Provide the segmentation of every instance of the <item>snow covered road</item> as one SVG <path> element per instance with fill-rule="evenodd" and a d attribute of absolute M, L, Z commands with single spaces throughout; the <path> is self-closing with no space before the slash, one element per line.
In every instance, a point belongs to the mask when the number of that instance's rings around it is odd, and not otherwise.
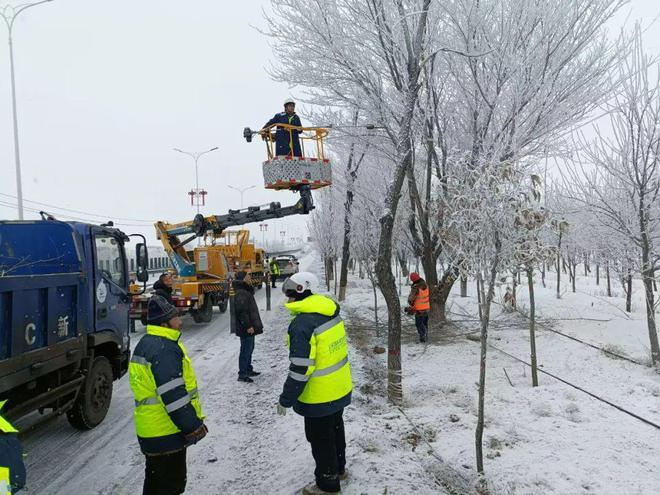
<path fill-rule="evenodd" d="M 266 312 L 265 290 L 258 291 L 256 296 L 265 326 L 264 334 L 257 337 L 253 361 L 255 369 L 262 372 L 252 385 L 236 381 L 239 339 L 229 333 L 229 315 L 216 313 L 212 324 L 196 325 L 186 317 L 183 338 L 196 370 L 209 434 L 201 443 L 188 449 L 188 483 L 186 493 L 195 494 L 255 495 L 260 493 L 293 495 L 313 479 L 313 459 L 304 435 L 303 419 L 291 411 L 285 418 L 275 414 L 275 406 L 287 373 L 288 361 L 284 338 L 289 317 L 282 305 L 283 296 L 278 287 L 273 293 L 272 312 Z M 37 494 L 125 495 L 141 493 L 143 477 L 144 461 L 135 436 L 132 416 L 133 399 L 126 376 L 115 384 L 113 401 L 106 420 L 93 431 L 81 432 L 74 430 L 63 417 L 41 425 L 24 437 L 29 493 Z M 345 413 L 347 436 L 347 456 L 352 476 L 344 485 L 343 494 L 360 494 L 408 493 L 413 490 L 420 495 L 442 493 L 412 451 L 401 440 L 398 428 L 390 428 L 391 418 L 380 418 L 372 404 L 361 401 L 356 389 L 356 402 Z M 363 373 L 359 352 L 350 351 L 355 384 L 359 388 Z M 145 330 L 138 324 L 138 339 Z M 312 261 L 303 259 L 303 266 Z"/>

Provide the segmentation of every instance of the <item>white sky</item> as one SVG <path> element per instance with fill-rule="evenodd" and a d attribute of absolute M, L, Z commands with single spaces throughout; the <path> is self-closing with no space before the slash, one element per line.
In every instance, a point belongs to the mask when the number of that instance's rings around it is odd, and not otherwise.
<path fill-rule="evenodd" d="M 228 183 L 237 187 L 258 186 L 245 194 L 245 205 L 277 201 L 291 205 L 297 196 L 264 190 L 261 168 L 266 146 L 259 140 L 248 145 L 242 137 L 243 126 L 259 127 L 282 108 L 282 101 L 290 94 L 286 86 L 272 82 L 265 70 L 272 54 L 265 38 L 250 26 L 263 25 L 261 8 L 267 1 L 225 2 L 213 1 L 57 0 L 22 13 L 14 29 L 14 35 L 24 195 L 26 199 L 113 217 L 177 221 L 191 220 L 195 212 L 187 193 L 195 184 L 193 159 L 172 151 L 173 146 L 186 150 L 203 150 L 217 145 L 221 149 L 200 159 L 200 185 L 209 191 L 205 214 L 219 214 L 240 206 L 240 193 L 227 188 Z M 8 48 L 5 42 L 6 29 L 2 22 L 0 31 L 0 193 L 16 195 L 11 118 Z M 305 217 L 293 217 L 269 226 L 269 234 L 279 238 L 281 229 L 303 235 Z M 17 211 L 0 204 L 0 218 L 17 219 Z M 153 228 L 125 227 L 126 231 L 142 231 L 153 236 Z M 26 212 L 26 218 L 36 218 L 38 214 Z M 2 202 L 14 200 L 0 195 Z M 253 228 L 261 240 L 258 226 Z"/>
<path fill-rule="evenodd" d="M 241 137 L 243 126 L 259 127 L 281 108 L 282 102 L 290 93 L 286 86 L 271 81 L 265 69 L 273 56 L 265 38 L 250 26 L 263 26 L 262 9 L 267 0 L 236 2 L 204 0 L 183 1 L 165 0 L 56 0 L 21 14 L 14 31 L 24 198 L 115 218 L 180 221 L 191 219 L 195 212 L 186 193 L 195 185 L 193 160 L 171 149 L 200 150 L 218 145 L 221 149 L 200 160 L 200 183 L 209 193 L 205 214 L 220 214 L 240 206 L 240 195 L 226 186 L 258 186 L 245 195 L 245 205 L 277 201 L 291 205 L 297 196 L 262 189 L 261 164 L 265 151 L 261 141 L 248 145 Z M 4 25 L 0 27 L 0 194 L 16 195 L 9 86 L 9 64 Z M 647 24 L 660 13 L 658 0 L 633 0 L 617 23 L 622 23 L 631 10 L 630 19 L 644 18 Z M 294 217 L 270 223 L 268 235 L 274 240 L 282 230 L 303 236 L 306 217 Z M 646 33 L 648 51 L 660 54 L 659 22 Z M 0 219 L 16 219 L 16 210 L 0 204 Z M 153 237 L 152 227 L 124 227 L 125 232 L 143 232 Z M 0 196 L 0 202 L 13 202 L 7 196 Z M 26 218 L 36 218 L 37 214 L 26 211 Z M 258 226 L 251 228 L 261 240 Z"/>

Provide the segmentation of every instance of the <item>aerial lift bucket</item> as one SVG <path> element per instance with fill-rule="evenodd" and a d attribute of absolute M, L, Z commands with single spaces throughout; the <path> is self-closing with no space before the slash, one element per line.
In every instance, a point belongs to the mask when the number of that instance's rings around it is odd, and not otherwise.
<path fill-rule="evenodd" d="M 332 182 L 332 172 L 331 161 L 325 157 L 324 148 L 324 139 L 328 134 L 328 129 L 313 127 L 300 127 L 284 124 L 275 124 L 258 131 L 253 131 L 249 128 L 245 128 L 243 134 L 247 141 L 251 142 L 253 135 L 257 134 L 261 135 L 267 146 L 267 160 L 262 163 L 265 188 L 274 190 L 299 189 L 304 186 L 314 189 L 330 186 Z M 283 155 L 276 155 L 275 127 L 288 133 L 292 143 L 294 131 L 299 133 L 300 147 L 303 156 Z"/>

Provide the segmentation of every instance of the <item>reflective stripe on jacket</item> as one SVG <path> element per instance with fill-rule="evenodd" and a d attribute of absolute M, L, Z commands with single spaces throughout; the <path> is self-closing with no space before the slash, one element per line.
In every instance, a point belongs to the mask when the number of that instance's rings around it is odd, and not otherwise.
<path fill-rule="evenodd" d="M 13 493 L 13 490 L 18 490 L 24 487 L 26 479 L 25 467 L 23 459 L 23 450 L 17 436 L 18 431 L 6 420 L 0 414 L 0 495 L 5 495 Z M 0 412 L 5 402 L 7 401 L 0 401 Z"/>
<path fill-rule="evenodd" d="M 196 379 L 192 365 L 184 345 L 179 341 L 180 332 L 170 328 L 148 325 L 147 334 L 139 341 L 129 364 L 130 385 L 135 399 L 134 416 L 137 436 L 143 453 L 153 454 L 177 451 L 185 447 L 183 435 L 192 432 L 201 426 L 204 418 L 198 393 Z"/>
<path fill-rule="evenodd" d="M 429 288 L 426 286 L 423 288 L 419 287 L 414 301 L 413 308 L 414 312 L 426 312 L 430 310 Z"/>
<path fill-rule="evenodd" d="M 329 298 L 318 295 L 311 295 L 303 300 L 285 304 L 294 316 L 289 328 L 287 339 L 290 350 L 290 371 L 279 402 L 286 407 L 293 406 L 295 411 L 304 416 L 317 417 L 333 414 L 350 403 L 352 384 L 344 322 L 339 315 L 339 306 Z"/>
<path fill-rule="evenodd" d="M 6 420 L 0 414 L 0 432 L 5 433 L 18 433 L 18 430 L 17 430 Z M 7 401 L 6 400 L 4 401 L 0 401 L 0 410 L 1 412 L 2 408 Z"/>
<path fill-rule="evenodd" d="M 0 466 L 0 495 L 11 495 L 12 491 L 10 481 L 10 473 L 9 468 Z"/>

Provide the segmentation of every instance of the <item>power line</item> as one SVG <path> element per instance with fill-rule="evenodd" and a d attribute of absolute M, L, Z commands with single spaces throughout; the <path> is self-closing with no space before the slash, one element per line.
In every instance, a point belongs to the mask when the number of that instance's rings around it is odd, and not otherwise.
<path fill-rule="evenodd" d="M 151 225 L 155 222 L 152 221 L 132 218 L 115 217 L 107 215 L 103 215 L 91 213 L 84 211 L 67 208 L 45 203 L 35 201 L 26 199 L 22 199 L 25 202 L 56 209 L 58 210 L 81 214 L 88 216 L 102 218 L 102 219 L 115 218 L 119 220 L 144 223 Z M 1 196 L 7 197 L 15 200 L 18 198 L 15 196 L 4 193 L 0 193 L 0 197 Z"/>
<path fill-rule="evenodd" d="M 78 221 L 86 223 L 97 223 L 99 220 L 74 216 L 63 214 L 58 213 L 58 217 L 71 221 Z M 125 227 L 146 227 L 149 225 L 143 224 L 133 224 L 129 223 L 113 222 L 117 225 Z M 18 206 L 15 204 L 5 202 L 0 200 L 0 205 L 14 210 L 18 210 Z M 32 208 L 28 206 L 24 206 L 24 210 L 36 213 L 41 213 L 42 210 Z"/>

